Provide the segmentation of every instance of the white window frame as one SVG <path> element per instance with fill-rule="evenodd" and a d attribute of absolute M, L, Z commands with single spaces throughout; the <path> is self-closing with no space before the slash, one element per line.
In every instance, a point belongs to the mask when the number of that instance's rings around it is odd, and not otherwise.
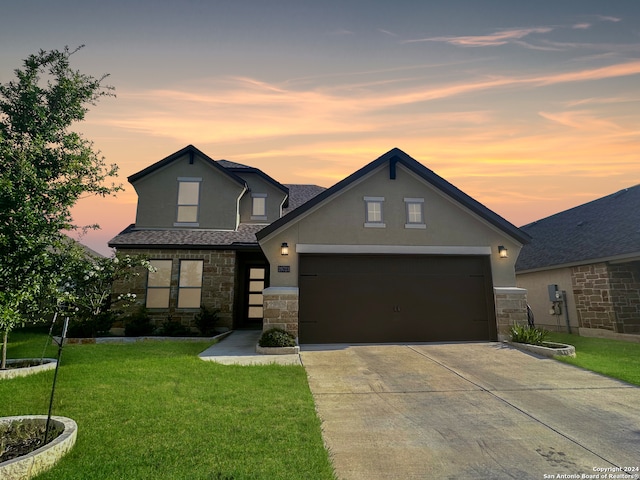
<path fill-rule="evenodd" d="M 404 198 L 406 219 L 405 228 L 410 229 L 426 229 L 425 217 L 424 206 L 424 198 Z M 410 216 L 410 212 L 409 210 L 411 205 L 418 205 L 420 209 L 420 221 L 411 221 Z"/>
<path fill-rule="evenodd" d="M 167 309 L 169 306 L 171 295 L 171 278 L 173 266 L 173 263 L 171 259 L 150 259 L 150 264 L 158 270 L 154 271 L 149 271 L 147 277 L 147 282 L 145 302 L 146 308 L 153 309 Z M 151 290 L 156 292 L 163 291 L 166 295 L 166 304 L 160 305 L 154 304 L 150 305 L 149 302 L 150 295 L 149 294 Z M 166 269 L 167 264 L 169 268 L 168 282 L 160 284 L 156 281 L 154 281 L 154 277 L 159 269 L 160 265 L 158 264 L 163 264 Z"/>
<path fill-rule="evenodd" d="M 364 227 L 369 228 L 384 228 L 387 226 L 384 222 L 384 203 L 385 197 L 364 196 L 365 210 L 365 220 Z M 379 219 L 370 217 L 371 212 L 369 207 L 375 204 L 379 205 Z"/>
<path fill-rule="evenodd" d="M 252 193 L 251 196 L 252 200 L 251 209 L 251 220 L 267 220 L 267 197 L 268 197 L 266 193 Z M 260 211 L 256 211 L 256 199 L 263 199 L 263 203 L 262 207 L 263 207 Z"/>
<path fill-rule="evenodd" d="M 184 226 L 199 227 L 199 222 L 200 208 L 201 186 L 202 178 L 198 177 L 178 177 L 178 187 L 176 203 L 176 220 L 173 226 Z M 186 184 L 189 183 L 196 183 L 198 186 L 198 197 L 196 203 L 180 203 L 180 189 L 182 184 Z M 181 221 L 180 219 L 181 207 L 196 208 L 196 212 L 195 221 Z"/>
<path fill-rule="evenodd" d="M 196 309 L 200 308 L 202 300 L 202 291 L 204 271 L 204 261 L 199 259 L 180 259 L 179 264 L 178 295 L 177 308 L 182 309 Z M 185 271 L 183 268 L 188 262 L 200 263 L 200 274 L 199 281 L 194 285 L 186 284 Z M 185 305 L 186 300 L 183 299 L 185 298 L 182 294 L 188 290 L 192 292 L 197 290 L 199 292 L 197 305 L 189 304 Z"/>

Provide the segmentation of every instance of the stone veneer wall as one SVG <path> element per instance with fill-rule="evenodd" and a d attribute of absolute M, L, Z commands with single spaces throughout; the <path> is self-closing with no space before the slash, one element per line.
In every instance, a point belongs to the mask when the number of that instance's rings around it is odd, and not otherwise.
<path fill-rule="evenodd" d="M 526 309 L 527 303 L 527 290 L 515 287 L 494 287 L 494 295 L 496 314 L 498 341 L 511 339 L 509 331 L 511 326 L 516 324 L 523 325 L 527 325 L 527 313 Z"/>
<path fill-rule="evenodd" d="M 572 284 L 578 319 L 580 327 L 595 328 L 617 331 L 616 326 L 616 317 L 611 295 L 611 287 L 608 268 L 606 263 L 590 264 L 572 268 Z"/>
<path fill-rule="evenodd" d="M 623 333 L 640 334 L 640 262 L 634 262 L 614 265 L 609 265 L 611 289 L 611 299 L 616 313 L 616 317 L 618 328 L 618 333 Z"/>
<path fill-rule="evenodd" d="M 200 309 L 177 309 L 178 282 L 179 276 L 179 261 L 183 259 L 196 260 L 203 260 L 203 279 L 201 303 L 209 308 L 219 310 L 219 319 L 218 326 L 232 328 L 233 322 L 233 308 L 234 302 L 236 253 L 232 250 L 148 249 L 118 249 L 118 253 L 132 255 L 141 254 L 147 256 L 151 260 L 169 259 L 173 260 L 172 268 L 170 301 L 168 309 L 153 309 L 148 311 L 154 323 L 159 326 L 171 316 L 173 321 L 178 321 L 188 327 L 193 327 L 193 319 Z M 144 305 L 146 294 L 147 273 L 143 270 L 140 275 L 132 278 L 126 282 L 117 282 L 113 287 L 114 296 L 124 293 L 135 293 L 138 300 L 137 305 Z M 128 311 L 138 308 L 132 305 Z"/>
<path fill-rule="evenodd" d="M 603 263 L 574 267 L 572 274 L 574 293 L 576 300 L 576 308 L 581 328 L 603 329 L 619 333 L 640 334 L 640 261 L 619 264 L 610 265 Z"/>
<path fill-rule="evenodd" d="M 297 338 L 298 334 L 299 289 L 296 287 L 268 287 L 263 292 L 263 299 L 264 305 L 263 316 L 263 331 L 273 328 L 280 328 L 286 330 Z"/>

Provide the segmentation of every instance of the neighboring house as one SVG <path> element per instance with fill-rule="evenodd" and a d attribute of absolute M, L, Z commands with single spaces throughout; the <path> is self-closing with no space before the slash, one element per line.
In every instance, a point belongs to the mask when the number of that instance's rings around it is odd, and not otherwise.
<path fill-rule="evenodd" d="M 214 161 L 191 145 L 128 178 L 139 195 L 136 222 L 109 243 L 121 252 L 147 254 L 158 271 L 118 289 L 136 292 L 157 320 L 169 316 L 188 324 L 201 304 L 220 309 L 224 326 L 234 328 L 279 326 L 292 332 L 304 343 L 475 340 L 493 340 L 504 337 L 511 323 L 526 323 L 526 291 L 516 287 L 514 266 L 519 252 L 530 237 L 398 149 L 392 150 L 328 189 L 309 185 L 283 186 L 259 170 L 227 161 Z"/>
<path fill-rule="evenodd" d="M 533 240 L 524 247 L 516 264 L 517 285 L 528 290 L 528 300 L 534 312 L 536 324 L 550 330 L 568 331 L 568 325 L 572 332 L 584 335 L 603 335 L 606 331 L 619 334 L 640 334 L 640 184 L 521 227 Z M 554 294 L 556 286 L 559 293 L 557 300 Z"/>

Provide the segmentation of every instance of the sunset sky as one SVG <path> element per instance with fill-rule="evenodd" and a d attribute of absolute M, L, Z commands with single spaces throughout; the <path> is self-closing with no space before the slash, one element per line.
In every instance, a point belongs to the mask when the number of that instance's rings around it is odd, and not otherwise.
<path fill-rule="evenodd" d="M 125 190 L 115 198 L 83 199 L 73 211 L 78 224 L 100 223 L 102 230 L 87 234 L 81 241 L 102 253 L 108 254 L 107 241 L 135 220 L 136 194 L 125 178 L 191 143 L 211 157 L 256 166 L 282 183 L 312 183 L 328 187 L 396 146 L 517 226 L 640 183 L 640 0 L 525 1 L 513 0 L 422 1 L 410 0 L 236 1 L 0 0 L 0 83 L 9 81 L 26 56 L 37 51 L 87 45 L 73 56 L 73 67 L 97 77 L 107 72 L 118 97 L 103 99 L 78 127 L 110 163 L 117 163 Z"/>

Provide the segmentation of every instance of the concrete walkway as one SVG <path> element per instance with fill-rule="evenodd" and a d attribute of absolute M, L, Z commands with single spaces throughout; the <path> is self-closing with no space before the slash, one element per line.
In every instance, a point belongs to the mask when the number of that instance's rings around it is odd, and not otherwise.
<path fill-rule="evenodd" d="M 272 355 L 262 355 L 256 353 L 256 346 L 262 332 L 259 330 L 235 330 L 225 338 L 216 343 L 201 353 L 199 357 L 203 360 L 216 362 L 221 364 L 250 365 L 281 364 L 279 365 L 301 365 L 300 354 Z"/>
<path fill-rule="evenodd" d="M 458 344 L 374 345 L 364 346 L 332 345 L 315 346 L 304 345 L 301 354 L 322 424 L 322 432 L 339 479 L 344 480 L 399 479 L 510 479 L 529 480 L 567 478 L 637 478 L 640 461 L 640 388 L 549 359 L 530 354 L 496 343 L 462 343 Z M 619 468 L 635 469 L 627 477 Z"/>

